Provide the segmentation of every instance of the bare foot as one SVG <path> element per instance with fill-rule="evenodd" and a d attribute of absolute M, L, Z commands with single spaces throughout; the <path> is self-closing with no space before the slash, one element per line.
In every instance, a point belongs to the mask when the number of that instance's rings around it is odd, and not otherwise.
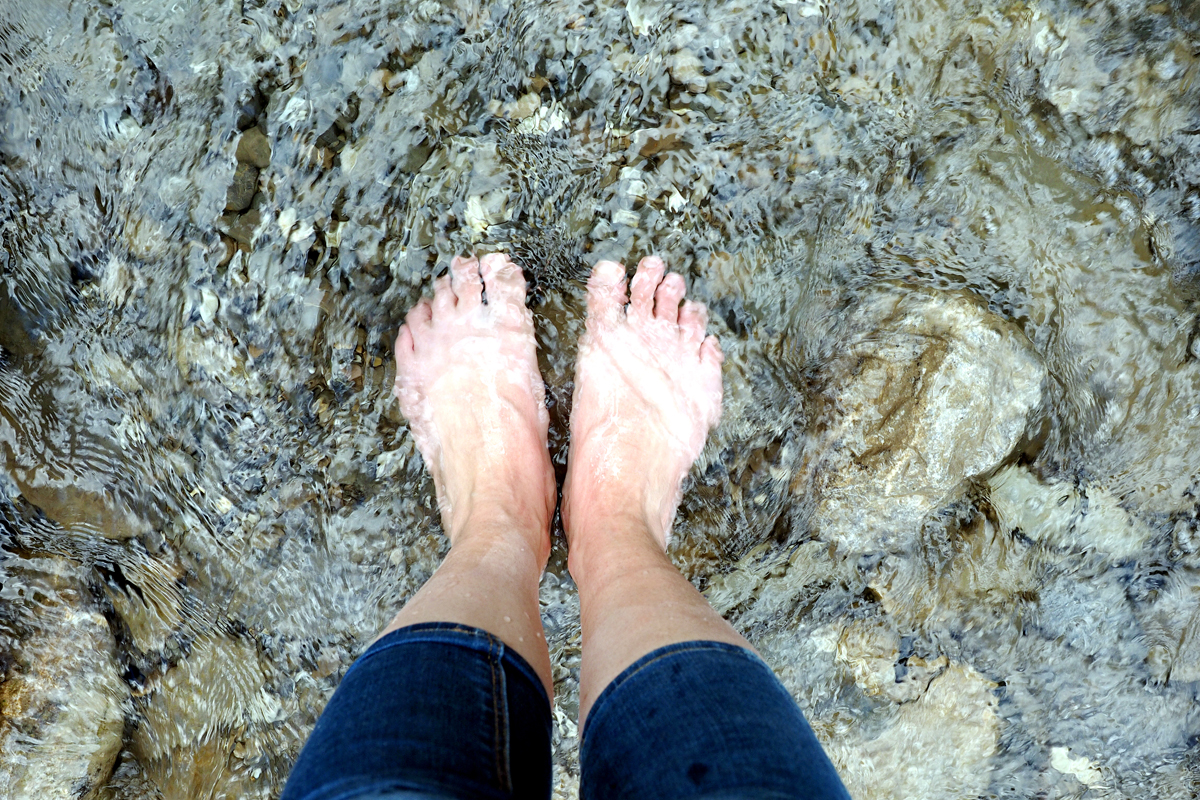
<path fill-rule="evenodd" d="M 500 253 L 478 259 L 455 257 L 449 275 L 436 280 L 433 301 L 422 300 L 409 312 L 396 340 L 397 377 L 394 389 L 417 446 L 433 478 L 443 522 L 452 544 L 468 529 L 468 521 L 499 521 L 541 533 L 537 544 L 544 561 L 549 551 L 548 530 L 555 503 L 555 483 L 547 446 L 548 415 L 544 403 L 544 385 L 538 369 L 532 315 L 524 304 L 525 284 L 521 269 Z"/>
<path fill-rule="evenodd" d="M 703 304 L 683 300 L 686 285 L 680 274 L 668 273 L 659 257 L 642 258 L 632 282 L 632 296 L 627 298 L 624 266 L 611 262 L 597 262 L 588 283 L 588 317 L 577 358 L 568 471 L 563 494 L 563 524 L 570 535 L 573 519 L 636 515 L 665 548 L 680 495 L 682 481 L 720 415 L 722 393 L 721 368 L 723 357 L 715 336 L 705 337 L 707 312 Z"/>

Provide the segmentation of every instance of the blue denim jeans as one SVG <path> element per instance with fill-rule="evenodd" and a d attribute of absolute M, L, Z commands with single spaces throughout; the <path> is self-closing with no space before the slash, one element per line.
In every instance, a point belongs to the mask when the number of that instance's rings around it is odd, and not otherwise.
<path fill-rule="evenodd" d="M 323 713 L 295 765 L 280 800 L 441 800 L 550 798 L 550 704 L 540 680 L 528 663 L 489 632 L 453 623 L 427 623 L 396 630 L 378 640 L 351 667 Z M 697 798 L 741 798 L 747 800 L 849 797 L 795 702 L 763 662 L 747 650 L 720 642 L 693 641 L 666 646 L 639 659 L 603 690 L 586 719 L 581 750 L 581 800 Z"/>

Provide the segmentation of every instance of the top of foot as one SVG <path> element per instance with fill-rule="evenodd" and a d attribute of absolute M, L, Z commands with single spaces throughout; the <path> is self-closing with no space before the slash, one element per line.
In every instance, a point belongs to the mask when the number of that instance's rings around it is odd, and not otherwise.
<path fill-rule="evenodd" d="M 707 313 L 703 304 L 683 300 L 686 286 L 681 275 L 666 272 L 661 259 L 651 256 L 640 261 L 628 296 L 624 267 L 613 262 L 598 262 L 589 280 L 587 329 L 579 344 L 571 422 L 571 449 L 563 507 L 563 522 L 570 534 L 573 517 L 615 511 L 614 503 L 642 516 L 664 548 L 680 497 L 681 482 L 703 447 L 707 434 L 719 419 L 722 395 L 721 368 L 723 357 L 715 336 L 706 336 Z"/>
<path fill-rule="evenodd" d="M 436 280 L 433 301 L 423 299 L 409 312 L 396 340 L 397 377 L 394 390 L 422 457 L 432 474 L 444 525 L 453 542 L 482 504 L 489 505 L 488 512 L 519 516 L 547 531 L 554 506 L 554 480 L 547 447 L 548 416 L 544 403 L 544 386 L 537 364 L 532 315 L 525 305 L 525 282 L 521 270 L 503 254 L 491 254 L 480 259 L 456 257 L 448 275 Z"/>

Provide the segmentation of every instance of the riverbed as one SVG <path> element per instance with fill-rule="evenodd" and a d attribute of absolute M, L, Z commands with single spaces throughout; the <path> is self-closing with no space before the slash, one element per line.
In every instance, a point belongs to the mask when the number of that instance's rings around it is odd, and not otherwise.
<path fill-rule="evenodd" d="M 392 394 L 391 345 L 402 318 L 456 253 L 510 252 L 529 280 L 560 483 L 565 467 L 575 343 L 583 325 L 584 281 L 594 261 L 660 254 L 705 304 L 726 355 L 724 416 L 688 480 L 670 552 L 682 570 L 755 646 L 797 699 L 855 798 L 1193 798 L 1200 788 L 1200 8 L 1195 2 L 1104 2 L 579 2 L 0 0 L 0 782 L 14 798 L 275 798 L 301 745 L 346 669 L 433 570 L 446 548 L 429 479 Z M 540 597 L 555 677 L 555 798 L 578 795 L 579 607 L 558 523 Z"/>

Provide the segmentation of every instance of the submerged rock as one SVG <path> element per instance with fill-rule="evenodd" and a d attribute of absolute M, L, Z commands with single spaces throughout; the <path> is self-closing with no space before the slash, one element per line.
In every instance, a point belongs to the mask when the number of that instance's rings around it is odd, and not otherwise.
<path fill-rule="evenodd" d="M 900 706 L 892 723 L 879 737 L 860 743 L 838 741 L 829 743 L 830 756 L 838 767 L 852 796 L 861 800 L 919 797 L 972 797 L 986 793 L 990 780 L 989 761 L 996 752 L 999 740 L 1000 720 L 997 714 L 996 684 L 968 665 L 952 664 L 934 680 L 920 699 Z M 943 753 L 954 753 L 954 758 L 942 758 Z"/>
<path fill-rule="evenodd" d="M 260 128 L 253 127 L 246 130 L 239 140 L 236 150 L 235 156 L 239 163 L 250 165 L 260 170 L 269 167 L 272 152 L 269 140 Z"/>
<path fill-rule="evenodd" d="M 835 369 L 846 377 L 835 380 L 832 418 L 823 438 L 813 480 L 819 496 L 813 524 L 823 538 L 850 549 L 864 551 L 901 545 L 918 531 L 925 517 L 949 501 L 966 480 L 984 475 L 999 466 L 1023 438 L 1030 412 L 1040 404 L 1046 367 L 1020 331 L 965 295 L 907 288 L 902 293 L 891 286 L 866 296 L 847 327 L 860 333 L 846 345 L 847 357 Z"/>
<path fill-rule="evenodd" d="M 901 665 L 899 649 L 902 640 L 894 626 L 885 619 L 857 620 L 845 628 L 838 641 L 835 652 L 838 662 L 850 669 L 859 688 L 867 695 L 886 697 L 896 703 L 905 703 L 918 699 L 924 694 L 930 683 L 946 669 L 949 660 L 944 655 L 929 660 L 914 656 L 906 657 Z"/>
<path fill-rule="evenodd" d="M 50 587 L 61 603 L 41 605 L 33 634 L 25 638 L 0 683 L 0 781 L 5 797 L 47 800 L 89 800 L 100 796 L 122 744 L 128 689 L 121 679 L 116 659 L 114 638 L 104 617 L 81 601 L 86 592 L 78 581 L 77 568 L 62 559 L 43 559 L 41 568 L 49 586 L 27 587 L 42 595 Z M 7 580 L 5 588 L 17 589 Z"/>
<path fill-rule="evenodd" d="M 230 769 L 230 759 L 242 741 L 253 741 L 253 735 L 278 717 L 279 701 L 265 690 L 265 676 L 254 648 L 246 642 L 222 636 L 210 636 L 196 641 L 187 659 L 167 672 L 147 694 L 142 709 L 143 719 L 133 738 L 132 749 L 166 800 L 184 800 L 204 793 L 246 796 L 246 783 L 260 776 L 242 774 Z"/>
<path fill-rule="evenodd" d="M 227 200 L 225 210 L 239 212 L 248 209 L 258 188 L 258 180 L 259 170 L 250 164 L 239 163 L 236 169 L 227 194 Z"/>
<path fill-rule="evenodd" d="M 1097 550 L 1118 559 L 1131 557 L 1141 552 L 1154 533 L 1149 526 L 1123 509 L 1117 499 L 1101 489 L 1093 486 L 1077 488 L 1065 482 L 1042 483 L 1026 468 L 1014 465 L 999 472 L 988 481 L 991 503 L 1005 527 L 1051 547 L 1070 551 Z"/>

